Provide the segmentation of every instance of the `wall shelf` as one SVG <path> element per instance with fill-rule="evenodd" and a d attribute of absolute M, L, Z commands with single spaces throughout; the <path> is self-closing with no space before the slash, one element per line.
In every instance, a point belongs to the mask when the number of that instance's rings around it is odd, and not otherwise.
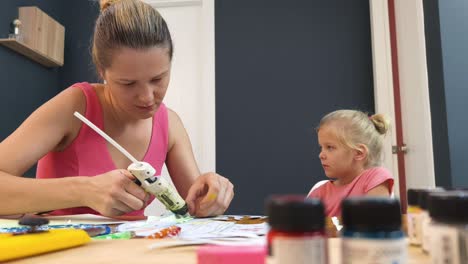
<path fill-rule="evenodd" d="M 54 67 L 63 66 L 63 61 L 61 62 L 57 61 L 52 58 L 47 56 L 39 51 L 38 51 L 15 39 L 7 39 L 3 38 L 5 39 L 0 39 L 0 44 L 5 46 L 31 59 L 47 67 Z"/>
<path fill-rule="evenodd" d="M 8 38 L 0 39 L 0 44 L 5 46 L 41 64 L 47 67 L 54 67 L 63 66 L 64 60 L 64 40 L 65 28 L 59 23 L 36 6 L 28 6 L 24 7 L 19 7 L 19 18 L 20 24 L 19 31 L 20 39 L 16 38 Z M 15 29 L 15 34 L 17 34 Z"/>

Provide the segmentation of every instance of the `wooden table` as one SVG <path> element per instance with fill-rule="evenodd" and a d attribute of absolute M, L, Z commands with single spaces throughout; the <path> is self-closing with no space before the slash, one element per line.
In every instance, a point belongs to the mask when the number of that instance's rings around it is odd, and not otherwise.
<path fill-rule="evenodd" d="M 83 246 L 26 258 L 13 261 L 8 263 L 68 263 L 66 264 L 81 263 L 89 264 L 96 263 L 125 264 L 129 263 L 148 264 L 160 263 L 171 264 L 193 264 L 197 263 L 196 246 L 159 249 L 149 249 L 149 245 L 157 242 L 157 240 L 139 239 L 133 239 L 129 240 L 99 240 L 93 241 Z M 430 259 L 427 255 L 423 254 L 420 248 L 408 246 L 408 264 L 430 263 Z M 330 260 L 329 264 L 337 264 L 341 263 L 340 248 L 340 240 L 336 238 L 329 239 Z M 272 264 L 272 260 L 268 258 L 267 263 Z"/>

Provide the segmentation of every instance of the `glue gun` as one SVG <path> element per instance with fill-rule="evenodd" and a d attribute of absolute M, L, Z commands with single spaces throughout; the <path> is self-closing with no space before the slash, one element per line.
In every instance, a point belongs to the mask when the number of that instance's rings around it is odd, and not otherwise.
<path fill-rule="evenodd" d="M 188 214 L 188 208 L 186 202 L 181 197 L 175 188 L 166 180 L 161 176 L 156 176 L 156 169 L 152 167 L 149 163 L 136 160 L 132 155 L 95 125 L 79 113 L 75 112 L 75 116 L 94 130 L 116 148 L 123 154 L 133 162 L 127 169 L 129 172 L 137 178 L 137 183 L 147 192 L 154 195 L 167 209 L 178 215 L 184 216 Z"/>
<path fill-rule="evenodd" d="M 183 215 L 187 214 L 188 210 L 187 204 L 181 197 L 173 186 L 161 176 L 153 176 L 156 174 L 156 170 L 148 163 L 144 162 L 134 162 L 129 166 L 127 170 L 133 175 L 137 178 L 142 188 L 143 188 L 149 193 L 154 194 L 159 201 L 165 205 L 167 209 L 178 215 Z"/>

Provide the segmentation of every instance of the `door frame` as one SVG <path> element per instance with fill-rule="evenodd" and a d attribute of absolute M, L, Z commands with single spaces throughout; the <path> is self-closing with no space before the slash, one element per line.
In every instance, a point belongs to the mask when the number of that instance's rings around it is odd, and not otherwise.
<path fill-rule="evenodd" d="M 406 208 L 406 188 L 435 187 L 435 182 L 432 140 L 432 131 L 429 96 L 424 26 L 424 13 L 422 0 L 369 0 L 370 6 L 370 11 L 374 80 L 375 109 L 377 113 L 385 113 L 389 115 L 394 125 L 390 136 L 386 138 L 384 145 L 384 164 L 393 174 L 396 181 L 395 195 L 401 198 L 402 208 Z M 408 147 L 408 154 L 400 153 L 404 160 L 399 162 L 397 155 L 392 154 L 392 146 L 399 146 L 406 143 Z M 400 98 L 395 100 L 398 93 Z M 422 143 L 413 143 L 417 140 Z"/>

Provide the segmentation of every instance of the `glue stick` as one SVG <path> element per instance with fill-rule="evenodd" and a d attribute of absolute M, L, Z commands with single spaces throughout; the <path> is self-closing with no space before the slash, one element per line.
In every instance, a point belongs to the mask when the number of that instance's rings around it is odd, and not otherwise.
<path fill-rule="evenodd" d="M 267 212 L 270 229 L 267 235 L 268 249 L 271 256 L 276 264 L 287 264 L 291 263 L 300 264 L 312 263 L 320 264 L 324 264 L 328 262 L 327 249 L 327 244 L 325 232 L 325 224 L 324 207 L 320 200 L 316 199 L 310 199 L 303 196 L 276 196 L 269 199 L 267 203 Z"/>
<path fill-rule="evenodd" d="M 343 264 L 401 264 L 406 263 L 407 255 L 407 249 L 404 234 L 401 228 L 402 220 L 399 201 L 391 198 L 365 197 L 349 198 L 343 201 L 342 206 L 342 219 L 343 223 L 342 236 L 342 254 Z"/>

